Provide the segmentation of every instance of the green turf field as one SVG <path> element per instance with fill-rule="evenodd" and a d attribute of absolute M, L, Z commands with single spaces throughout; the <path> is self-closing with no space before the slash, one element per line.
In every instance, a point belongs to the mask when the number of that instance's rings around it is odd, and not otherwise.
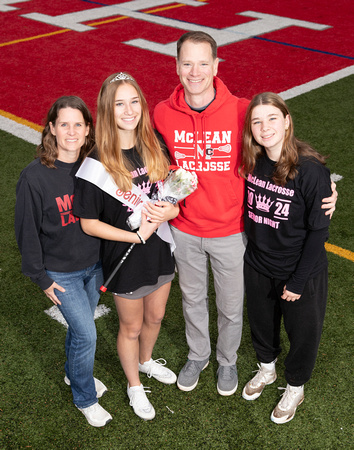
<path fill-rule="evenodd" d="M 113 422 L 101 429 L 91 427 L 72 403 L 71 390 L 63 382 L 65 328 L 43 312 L 52 305 L 42 292 L 20 273 L 20 257 L 15 240 L 13 226 L 16 182 L 22 168 L 32 160 L 35 147 L 4 132 L 0 132 L 1 180 L 1 254 L 0 277 L 1 282 L 0 323 L 1 354 L 0 375 L 0 449 L 157 449 L 259 449 L 348 449 L 353 447 L 351 393 L 353 367 L 351 359 L 353 311 L 352 309 L 354 262 L 329 252 L 329 293 L 327 313 L 316 366 L 312 378 L 305 388 L 305 401 L 298 409 L 295 419 L 287 424 L 277 425 L 270 421 L 270 415 L 279 398 L 278 386 L 286 386 L 282 371 L 283 357 L 279 359 L 277 381 L 266 389 L 256 402 L 247 402 L 241 396 L 242 388 L 257 367 L 246 316 L 243 337 L 238 357 L 239 387 L 235 395 L 223 398 L 216 392 L 216 375 L 217 365 L 214 352 L 209 366 L 202 374 L 197 388 L 189 393 L 179 391 L 176 386 L 166 386 L 142 375 L 143 385 L 153 388 L 149 397 L 156 410 L 156 419 L 145 423 L 132 412 L 126 393 L 126 381 L 116 353 L 115 345 L 118 321 L 111 296 L 104 293 L 101 302 L 112 309 L 111 313 L 96 320 L 98 334 L 95 373 L 108 387 L 109 391 L 100 402 L 113 416 Z M 328 163 L 331 171 L 344 177 L 337 184 L 339 198 L 330 229 L 330 243 L 354 252 L 352 176 L 353 163 L 352 102 L 354 95 L 353 76 L 288 101 L 294 117 L 297 136 L 308 141 L 321 152 L 330 156 Z M 171 369 L 178 372 L 186 361 L 187 352 L 178 281 L 175 279 L 160 334 L 153 356 L 166 358 Z M 216 339 L 216 315 L 213 289 L 211 283 L 210 294 L 211 323 L 210 329 L 214 351 Z M 287 351 L 288 345 L 283 333 L 283 349 Z"/>

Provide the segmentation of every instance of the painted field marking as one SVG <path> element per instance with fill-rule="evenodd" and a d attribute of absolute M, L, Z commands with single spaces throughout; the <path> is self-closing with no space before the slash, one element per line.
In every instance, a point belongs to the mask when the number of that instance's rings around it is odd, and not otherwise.
<path fill-rule="evenodd" d="M 68 28 L 74 31 L 83 32 L 92 30 L 92 26 L 83 24 L 85 22 L 119 15 L 137 18 L 136 14 L 143 16 L 147 16 L 147 13 L 141 13 L 135 12 L 140 9 L 144 9 L 171 4 L 171 0 L 146 0 L 142 2 L 139 0 L 134 0 L 107 6 L 101 6 L 94 8 L 52 16 L 40 13 L 31 13 L 20 15 L 22 17 L 66 29 Z M 203 3 L 193 0 L 185 0 L 178 3 L 180 3 L 194 7 L 200 7 L 205 5 Z"/>
<path fill-rule="evenodd" d="M 253 39 L 256 39 L 271 43 L 273 43 L 290 47 L 304 50 L 322 54 L 327 55 L 334 56 L 342 58 L 354 60 L 354 56 L 342 55 L 337 53 L 320 50 L 309 47 L 305 47 L 300 45 L 292 44 L 280 41 L 278 41 L 258 36 L 254 36 Z"/>
<path fill-rule="evenodd" d="M 326 252 L 327 251 L 333 253 L 339 256 L 354 262 L 354 252 L 347 250 L 341 248 L 329 243 L 325 243 Z"/>
<path fill-rule="evenodd" d="M 41 133 L 42 132 L 44 127 L 36 124 L 34 123 L 18 117 L 1 109 L 0 110 L 0 116 L 1 116 L 8 119 L 13 122 L 24 125 L 28 128 L 30 128 Z"/>
<path fill-rule="evenodd" d="M 320 77 L 316 79 L 304 84 L 279 93 L 280 96 L 285 100 L 287 100 L 298 96 L 311 91 L 329 84 L 338 80 L 349 76 L 354 74 L 354 65 L 350 66 L 332 73 L 325 76 Z"/>
<path fill-rule="evenodd" d="M 20 39 L 2 43 L 0 43 L 0 47 L 4 47 L 6 46 L 33 40 L 38 39 L 49 37 L 60 34 L 73 31 L 67 27 L 66 29 L 58 30 L 53 32 Z M 129 16 L 119 16 L 121 17 L 116 17 L 112 19 L 104 20 L 97 22 L 88 23 L 87 25 L 91 27 L 98 26 L 119 21 L 129 19 Z M 146 11 L 145 14 L 151 14 L 156 12 L 160 12 L 184 6 L 186 6 L 182 4 L 175 5 L 161 8 L 154 8 L 156 9 Z M 196 0 L 201 2 L 205 0 Z"/>
<path fill-rule="evenodd" d="M 53 32 L 45 34 L 38 35 L 26 38 L 20 39 L 15 40 L 3 43 L 0 43 L 0 47 L 4 47 L 9 45 L 13 45 L 19 43 L 25 42 L 37 39 L 40 39 L 45 37 L 49 37 L 55 35 L 64 33 L 70 31 L 72 31 L 68 29 L 63 29 L 65 30 L 60 30 Z"/>
<path fill-rule="evenodd" d="M 137 0 L 109 6 L 103 5 L 95 8 L 54 16 L 37 13 L 32 13 L 21 15 L 22 17 L 62 28 L 61 32 L 66 32 L 70 30 L 81 32 L 92 30 L 95 26 L 114 21 L 130 18 L 178 29 L 191 31 L 200 30 L 213 35 L 219 47 L 245 40 L 258 37 L 263 34 L 294 26 L 302 27 L 320 31 L 331 27 L 326 25 L 269 14 L 260 13 L 255 11 L 245 11 L 235 14 L 256 19 L 250 22 L 220 29 L 208 27 L 154 15 L 153 13 L 186 5 L 193 6 L 204 6 L 203 2 L 192 0 L 187 0 L 175 6 L 168 6 L 141 12 L 142 4 Z M 175 57 L 176 42 L 171 42 L 167 44 L 163 44 L 143 39 L 133 39 L 123 43 L 135 47 L 170 56 Z M 0 47 L 58 34 L 59 32 L 50 33 L 12 41 L 0 44 Z M 163 5 L 171 2 L 169 0 L 145 1 L 144 8 Z M 82 22 L 119 15 L 122 17 L 86 24 Z M 284 45 L 290 45 L 283 42 L 271 41 Z M 321 52 L 316 49 L 306 49 L 313 51 Z"/>
<path fill-rule="evenodd" d="M 11 6 L 8 5 L 30 1 L 28 0 L 0 0 L 0 12 L 6 12 L 15 10 L 19 9 L 19 8 Z"/>
<path fill-rule="evenodd" d="M 253 11 L 245 11 L 234 14 L 236 15 L 250 17 L 256 20 L 220 29 L 196 24 L 153 15 L 147 15 L 144 13 L 134 11 L 126 15 L 136 19 L 186 31 L 203 31 L 213 36 L 218 46 L 219 47 L 250 39 L 260 35 L 288 28 L 294 26 L 311 29 L 319 31 L 325 30 L 332 27 L 327 25 L 280 16 L 272 14 L 266 14 Z M 144 39 L 133 39 L 123 43 L 142 49 L 174 57 L 176 56 L 176 41 L 164 44 Z"/>
<path fill-rule="evenodd" d="M 18 117 L 5 111 L 0 110 L 0 129 L 9 133 L 30 143 L 36 145 L 40 145 L 43 127 L 40 126 L 34 123 Z"/>
<path fill-rule="evenodd" d="M 68 325 L 66 321 L 58 307 L 58 306 L 55 305 L 50 308 L 44 311 L 45 313 L 53 319 L 57 321 L 65 327 L 68 328 Z M 103 304 L 99 304 L 96 308 L 94 316 L 94 320 L 95 320 L 110 313 L 111 309 Z"/>

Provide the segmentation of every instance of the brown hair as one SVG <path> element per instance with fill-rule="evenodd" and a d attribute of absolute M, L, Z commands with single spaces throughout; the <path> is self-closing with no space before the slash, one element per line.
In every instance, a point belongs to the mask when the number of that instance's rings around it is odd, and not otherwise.
<path fill-rule="evenodd" d="M 177 59 L 179 59 L 181 48 L 183 43 L 189 40 L 195 43 L 206 43 L 210 44 L 212 53 L 212 56 L 214 60 L 217 58 L 217 44 L 216 42 L 211 35 L 201 31 L 191 31 L 182 35 L 177 42 Z"/>
<path fill-rule="evenodd" d="M 124 191 L 131 189 L 132 185 L 131 167 L 122 150 L 120 143 L 119 133 L 114 114 L 115 98 L 116 92 L 119 86 L 123 84 L 129 84 L 135 88 L 137 92 L 141 106 L 142 112 L 140 120 L 136 129 L 136 148 L 141 157 L 143 162 L 146 167 L 150 181 L 153 182 L 164 179 L 168 173 L 169 162 L 162 151 L 161 147 L 152 127 L 147 103 L 143 94 L 138 84 L 129 74 L 125 73 L 125 79 L 115 79 L 118 74 L 116 73 L 111 75 L 104 81 L 98 96 L 97 105 L 96 140 L 100 161 L 108 172 L 112 177 L 119 188 Z"/>
<path fill-rule="evenodd" d="M 277 94 L 270 92 L 266 92 L 257 95 L 251 100 L 246 113 L 244 129 L 243 130 L 243 139 L 242 162 L 240 170 L 241 175 L 246 178 L 248 174 L 253 172 L 257 159 L 266 152 L 263 147 L 257 143 L 253 136 L 251 126 L 251 119 L 253 110 L 256 106 L 263 105 L 271 105 L 279 109 L 284 117 L 289 116 L 289 125 L 286 131 L 279 161 L 276 163 L 274 172 L 272 178 L 276 184 L 284 186 L 288 180 L 294 179 L 298 172 L 297 168 L 299 161 L 299 156 L 312 157 L 319 161 L 320 163 L 325 165 L 326 158 L 313 149 L 310 145 L 296 138 L 294 134 L 294 128 L 289 109 L 283 99 Z"/>
<path fill-rule="evenodd" d="M 47 115 L 45 126 L 42 135 L 41 143 L 37 148 L 37 156 L 40 160 L 42 164 L 50 168 L 55 168 L 54 163 L 58 156 L 58 151 L 56 137 L 51 133 L 50 126 L 50 121 L 54 126 L 61 109 L 70 108 L 79 110 L 82 114 L 84 119 L 85 125 L 89 127 L 89 134 L 85 137 L 85 142 L 80 151 L 80 159 L 84 159 L 95 144 L 95 135 L 91 113 L 83 100 L 76 96 L 62 96 L 54 102 Z"/>

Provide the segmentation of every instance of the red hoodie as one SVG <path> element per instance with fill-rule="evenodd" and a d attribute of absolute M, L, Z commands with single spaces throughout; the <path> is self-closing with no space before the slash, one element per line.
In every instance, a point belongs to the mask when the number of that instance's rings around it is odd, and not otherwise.
<path fill-rule="evenodd" d="M 169 223 L 182 231 L 195 236 L 211 238 L 227 236 L 238 233 L 244 230 L 243 219 L 244 179 L 239 176 L 238 170 L 241 160 L 241 138 L 245 114 L 249 101 L 233 96 L 221 80 L 215 76 L 214 83 L 216 94 L 214 101 L 202 112 L 193 111 L 185 102 L 183 85 L 179 84 L 169 98 L 156 106 L 154 113 L 154 126 L 161 133 L 170 152 L 171 163 L 191 171 L 196 171 L 198 178 L 198 189 L 180 204 L 180 214 Z"/>

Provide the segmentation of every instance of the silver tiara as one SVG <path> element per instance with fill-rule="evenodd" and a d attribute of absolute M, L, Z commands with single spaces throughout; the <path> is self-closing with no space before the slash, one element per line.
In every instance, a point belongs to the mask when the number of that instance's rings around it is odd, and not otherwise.
<path fill-rule="evenodd" d="M 110 83 L 120 80 L 129 80 L 134 81 L 134 79 L 130 76 L 122 72 L 119 72 L 111 81 L 110 79 Z"/>

